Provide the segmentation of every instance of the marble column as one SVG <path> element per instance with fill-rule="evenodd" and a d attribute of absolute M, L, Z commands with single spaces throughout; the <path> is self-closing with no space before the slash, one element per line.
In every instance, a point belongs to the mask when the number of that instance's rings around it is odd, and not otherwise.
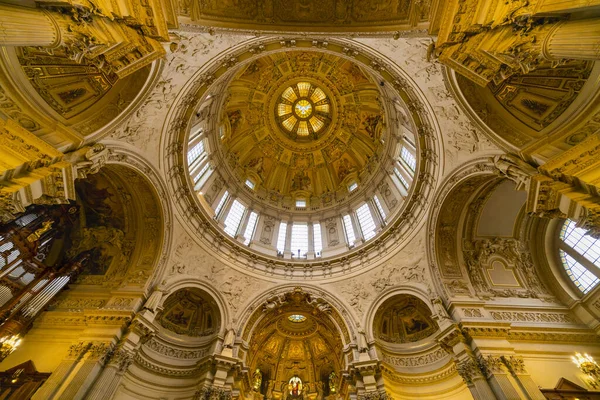
<path fill-rule="evenodd" d="M 497 399 L 494 393 L 491 389 L 485 377 L 481 371 L 477 362 L 473 357 L 467 357 L 457 362 L 457 371 L 467 385 L 474 399 L 479 400 L 495 400 Z"/>
<path fill-rule="evenodd" d="M 48 380 L 42 385 L 32 397 L 32 400 L 42 400 L 59 399 L 58 391 L 71 374 L 76 370 L 84 356 L 92 345 L 89 341 L 88 343 L 81 342 L 70 346 L 69 351 L 67 356 L 52 373 Z"/>

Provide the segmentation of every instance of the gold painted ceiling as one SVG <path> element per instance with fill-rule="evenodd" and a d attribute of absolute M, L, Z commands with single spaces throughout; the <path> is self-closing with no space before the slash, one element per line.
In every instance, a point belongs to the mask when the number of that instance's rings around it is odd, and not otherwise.
<path fill-rule="evenodd" d="M 274 54 L 258 59 L 247 66 L 230 82 L 222 116 L 225 132 L 221 148 L 224 157 L 241 183 L 251 179 L 255 186 L 255 192 L 266 191 L 269 196 L 299 198 L 317 197 L 338 191 L 346 191 L 353 182 L 359 184 L 368 177 L 381 157 L 385 135 L 385 118 L 380 102 L 380 92 L 373 78 L 351 61 L 325 53 L 293 51 Z"/>
<path fill-rule="evenodd" d="M 310 296 L 297 290 L 286 295 L 286 305 L 281 308 L 266 310 L 266 314 L 256 327 L 250 343 L 249 356 L 249 366 L 251 371 L 260 370 L 262 374 L 262 386 L 260 391 L 264 393 L 270 388 L 273 392 L 274 398 L 283 398 L 287 382 L 294 376 L 298 376 L 309 391 L 314 391 L 319 382 L 326 386 L 331 372 L 341 370 L 341 358 L 343 345 L 337 330 L 330 318 L 331 311 L 310 301 Z"/>
<path fill-rule="evenodd" d="M 199 25 L 239 29 L 292 30 L 313 31 L 347 31 L 360 29 L 365 31 L 404 30 L 428 27 L 431 5 L 430 0 L 308 0 L 179 0 L 179 14 L 183 17 L 189 17 L 191 22 Z"/>

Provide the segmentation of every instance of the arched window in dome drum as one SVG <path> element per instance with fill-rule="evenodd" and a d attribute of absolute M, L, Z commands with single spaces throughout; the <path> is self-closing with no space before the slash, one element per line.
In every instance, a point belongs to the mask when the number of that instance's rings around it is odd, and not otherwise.
<path fill-rule="evenodd" d="M 245 211 L 246 207 L 241 203 L 237 200 L 234 200 L 231 208 L 225 220 L 225 227 L 224 231 L 232 237 L 235 237 L 237 233 Z"/>
<path fill-rule="evenodd" d="M 356 211 L 357 218 L 365 241 L 373 238 L 376 234 L 376 230 L 375 223 L 371 214 L 368 204 L 364 203 L 361 207 L 359 207 Z"/>
<path fill-rule="evenodd" d="M 356 238 L 352 224 L 351 217 L 347 214 L 342 217 L 344 228 L 345 235 L 347 243 L 349 246 L 353 246 L 356 240 Z"/>
<path fill-rule="evenodd" d="M 313 223 L 313 240 L 315 255 L 316 257 L 320 257 L 323 249 L 322 238 L 321 226 L 319 222 L 315 222 L 317 223 Z"/>
<path fill-rule="evenodd" d="M 559 254 L 564 267 L 569 277 L 581 292 L 585 294 L 592 290 L 600 281 L 600 239 L 595 239 L 588 235 L 585 230 L 577 227 L 575 222 L 570 220 L 566 220 L 559 234 L 561 241 L 559 245 Z"/>
<path fill-rule="evenodd" d="M 292 257 L 296 257 L 300 258 L 305 257 L 308 251 L 308 223 L 295 223 L 292 225 L 291 244 Z"/>
<path fill-rule="evenodd" d="M 280 222 L 278 235 L 277 244 L 276 248 L 277 248 L 278 253 L 283 254 L 285 249 L 285 245 L 287 229 L 287 222 L 281 221 L 283 222 Z"/>
<path fill-rule="evenodd" d="M 410 169 L 414 172 L 416 168 L 416 159 L 414 154 L 405 146 L 403 146 L 401 152 L 401 157 L 402 159 Z"/>
<path fill-rule="evenodd" d="M 245 245 L 249 245 L 254 235 L 254 234 L 258 219 L 258 214 L 254 211 L 250 213 L 250 214 L 244 235 L 245 240 L 244 243 Z"/>

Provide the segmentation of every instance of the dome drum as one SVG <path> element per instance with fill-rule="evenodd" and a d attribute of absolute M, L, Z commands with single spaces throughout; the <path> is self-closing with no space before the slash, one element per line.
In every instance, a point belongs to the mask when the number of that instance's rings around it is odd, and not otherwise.
<path fill-rule="evenodd" d="M 380 88 L 371 74 L 353 62 L 330 54 L 306 51 L 292 51 L 258 58 L 235 73 L 221 92 L 227 94 L 211 96 L 208 116 L 220 115 L 222 119 L 198 118 L 194 123 L 188 141 L 188 169 L 204 206 L 217 222 L 234 240 L 264 255 L 291 260 L 313 260 L 338 256 L 372 239 L 397 217 L 403 201 L 409 194 L 417 169 L 417 149 L 411 121 L 407 117 L 407 109 L 398 98 L 394 104 L 386 104 L 382 99 L 391 97 L 390 88 Z M 402 135 L 396 133 L 397 126 L 387 124 L 391 120 L 403 120 Z"/>

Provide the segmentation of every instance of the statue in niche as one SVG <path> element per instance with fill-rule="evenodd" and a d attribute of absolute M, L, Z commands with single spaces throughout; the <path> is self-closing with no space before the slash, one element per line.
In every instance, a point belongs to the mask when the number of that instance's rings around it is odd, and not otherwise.
<path fill-rule="evenodd" d="M 328 378 L 329 392 L 331 394 L 335 394 L 336 392 L 336 386 L 337 376 L 335 372 L 336 371 L 332 371 L 329 376 Z"/>
<path fill-rule="evenodd" d="M 315 400 L 323 400 L 324 397 L 323 392 L 323 382 L 319 381 L 315 383 L 317 395 L 316 394 Z"/>
<path fill-rule="evenodd" d="M 260 391 L 261 386 L 262 382 L 262 374 L 259 368 L 257 368 L 254 373 L 252 377 L 253 389 L 256 391 Z"/>
<path fill-rule="evenodd" d="M 248 162 L 247 167 L 255 171 L 261 178 L 264 171 L 263 161 L 264 163 L 264 157 L 256 157 Z"/>
<path fill-rule="evenodd" d="M 295 399 L 300 398 L 302 397 L 302 393 L 303 385 L 302 380 L 296 375 L 294 375 L 290 380 L 288 383 L 288 388 L 289 394 L 288 398 L 291 397 Z"/>
<path fill-rule="evenodd" d="M 224 343 L 224 347 L 228 348 L 232 348 L 235 340 L 235 330 L 232 328 L 231 328 L 228 330 L 223 343 Z"/>

